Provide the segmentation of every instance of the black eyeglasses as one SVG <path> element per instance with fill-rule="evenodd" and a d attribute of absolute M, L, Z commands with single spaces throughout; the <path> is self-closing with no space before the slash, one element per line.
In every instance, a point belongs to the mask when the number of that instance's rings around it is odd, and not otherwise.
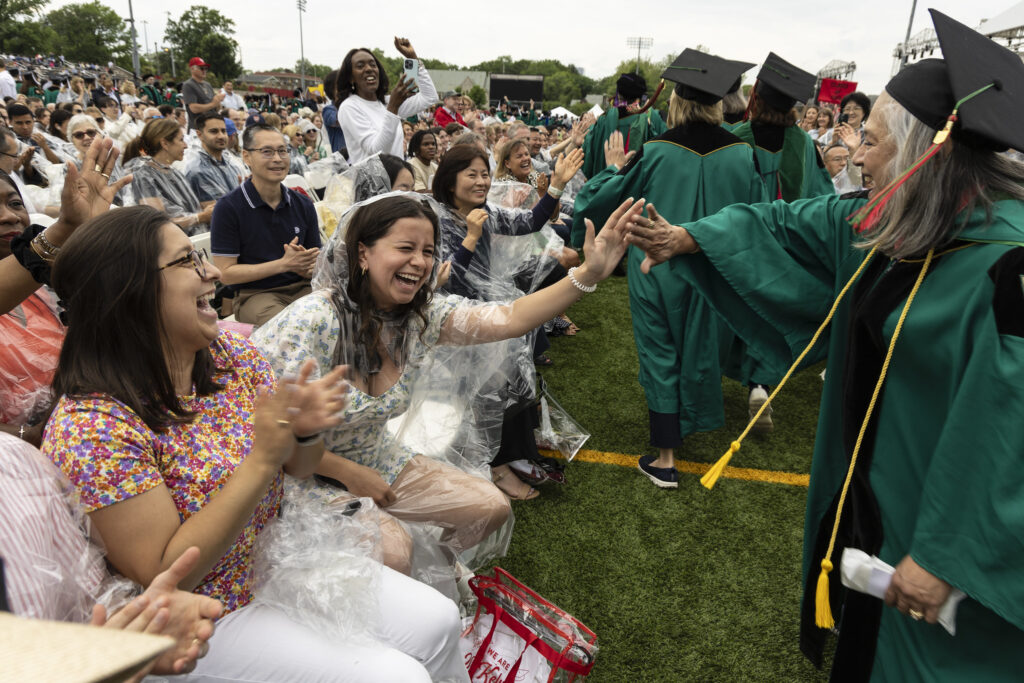
<path fill-rule="evenodd" d="M 206 271 L 206 264 L 210 259 L 209 254 L 205 248 L 200 250 L 193 250 L 184 256 L 162 266 L 157 270 L 162 270 L 170 267 L 179 266 L 191 265 L 199 277 L 204 280 L 207 278 Z"/>
<path fill-rule="evenodd" d="M 100 132 L 96 129 L 88 129 L 83 131 L 76 131 L 72 134 L 72 138 L 80 140 L 86 137 L 93 138 Z"/>

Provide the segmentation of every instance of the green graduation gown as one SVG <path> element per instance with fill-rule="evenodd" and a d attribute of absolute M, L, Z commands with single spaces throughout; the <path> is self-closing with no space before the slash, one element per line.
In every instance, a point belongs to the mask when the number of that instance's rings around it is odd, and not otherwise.
<path fill-rule="evenodd" d="M 748 121 L 738 125 L 731 132 L 754 147 L 756 161 L 770 199 L 784 199 L 788 201 L 836 193 L 834 187 L 814 143 L 805 131 L 796 126 L 783 127 L 754 124 Z"/>
<path fill-rule="evenodd" d="M 583 173 L 589 179 L 595 176 L 605 167 L 604 144 L 612 133 L 617 130 L 622 133 L 627 151 L 639 151 L 646 142 L 666 132 L 667 128 L 658 111 L 653 108 L 644 113 L 620 117 L 618 108 L 612 107 L 601 115 L 587 133 L 583 144 L 584 158 Z"/>
<path fill-rule="evenodd" d="M 732 334 L 694 289 L 669 272 L 641 275 L 642 251 L 631 246 L 627 253 L 630 308 L 640 368 L 639 377 L 651 413 L 652 445 L 666 448 L 677 447 L 681 438 L 694 432 L 716 429 L 724 423 L 720 368 L 732 349 Z M 755 171 L 751 147 L 717 125 L 695 123 L 675 128 L 645 144 L 620 173 L 609 167 L 587 182 L 575 199 L 572 243 L 582 245 L 585 217 L 600 226 L 626 197 L 647 198 L 668 221 L 685 221 L 707 216 L 732 203 L 764 201 L 764 186 Z"/>
<path fill-rule="evenodd" d="M 1024 202 L 997 201 L 989 225 L 982 210 L 972 214 L 954 249 L 935 259 L 906 318 L 858 463 L 836 546 L 830 580 L 832 611 L 841 632 L 832 674 L 834 680 L 961 682 L 1020 680 L 1024 666 L 1024 343 Z M 687 227 L 702 250 L 658 266 L 695 286 L 763 360 L 784 369 L 803 348 L 867 252 L 853 246 L 855 237 L 846 219 L 863 201 L 822 197 L 799 201 L 732 207 Z M 806 510 L 801 648 L 817 664 L 827 632 L 813 625 L 814 590 L 852 446 L 893 330 L 922 262 L 895 262 L 878 254 L 839 308 L 827 334 L 805 364 L 828 358 Z M 854 545 L 895 566 L 908 553 L 922 568 L 969 595 L 958 609 L 955 637 L 936 625 L 914 621 L 876 599 L 843 589 L 839 575 L 841 548 Z"/>

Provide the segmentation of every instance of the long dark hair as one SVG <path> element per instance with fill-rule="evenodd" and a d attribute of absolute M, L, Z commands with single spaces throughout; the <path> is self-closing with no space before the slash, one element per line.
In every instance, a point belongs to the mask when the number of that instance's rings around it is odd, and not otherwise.
<path fill-rule="evenodd" d="M 383 103 L 389 89 L 389 80 L 384 67 L 374 53 L 369 48 L 354 48 L 347 53 L 338 72 L 337 83 L 337 106 L 351 95 L 355 93 L 352 82 L 352 62 L 354 54 L 360 51 L 364 51 L 371 55 L 376 63 L 378 71 L 378 86 L 375 94 L 378 101 Z"/>
<path fill-rule="evenodd" d="M 327 73 L 323 79 L 323 86 L 324 92 L 329 102 L 335 106 L 337 106 L 337 94 L 339 71 L 340 70 L 336 69 Z"/>
<path fill-rule="evenodd" d="M 469 167 L 474 159 L 480 158 L 489 172 L 489 157 L 475 145 L 458 145 L 449 149 L 440 162 L 432 183 L 432 192 L 435 199 L 440 202 L 454 208 L 455 204 L 454 189 L 458 173 Z"/>
<path fill-rule="evenodd" d="M 54 136 L 64 141 L 68 141 L 66 135 L 61 132 L 58 126 L 70 120 L 74 116 L 70 111 L 62 109 L 57 109 L 52 112 L 49 125 L 49 133 Z"/>
<path fill-rule="evenodd" d="M 146 205 L 112 210 L 85 223 L 66 241 L 53 265 L 52 284 L 66 309 L 67 331 L 53 383 L 54 394 L 75 397 L 101 393 L 122 402 L 138 415 L 152 431 L 162 431 L 174 423 L 189 423 L 196 415 L 178 402 L 165 355 L 166 334 L 161 317 L 162 279 L 158 262 L 161 249 L 161 228 L 170 222 L 168 215 Z M 196 352 L 192 378 L 199 395 L 209 395 L 222 388 L 214 379 L 215 366 L 208 347 Z"/>
<path fill-rule="evenodd" d="M 385 198 L 368 204 L 358 209 L 350 220 L 345 236 L 349 273 L 347 292 L 350 300 L 359 306 L 360 323 L 355 343 L 363 345 L 368 352 L 375 352 L 381 340 L 381 327 L 380 312 L 376 310 L 371 292 L 369 277 L 365 275 L 359 265 L 359 244 L 370 248 L 380 239 L 387 235 L 394 223 L 403 218 L 424 218 L 431 222 L 435 247 L 439 240 L 439 223 L 436 215 L 426 204 L 407 197 L 398 196 Z M 395 309 L 394 314 L 398 316 L 411 312 L 421 319 L 424 331 L 427 323 L 426 309 L 432 299 L 433 291 L 430 285 L 426 284 L 417 292 L 412 301 Z"/>

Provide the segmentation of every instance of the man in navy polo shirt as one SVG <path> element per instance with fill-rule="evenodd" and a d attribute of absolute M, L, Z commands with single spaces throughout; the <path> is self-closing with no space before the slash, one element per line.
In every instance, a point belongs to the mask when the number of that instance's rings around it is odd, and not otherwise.
<path fill-rule="evenodd" d="M 274 128 L 266 125 L 247 126 L 243 135 L 243 159 L 251 170 L 251 177 L 218 201 L 213 212 L 211 228 L 211 248 L 214 264 L 222 271 L 221 281 L 238 289 L 233 312 L 238 321 L 259 325 L 267 321 L 293 301 L 311 292 L 310 280 L 321 243 L 316 213 L 310 199 L 285 187 L 282 183 L 289 170 L 289 149 L 282 134 Z"/>

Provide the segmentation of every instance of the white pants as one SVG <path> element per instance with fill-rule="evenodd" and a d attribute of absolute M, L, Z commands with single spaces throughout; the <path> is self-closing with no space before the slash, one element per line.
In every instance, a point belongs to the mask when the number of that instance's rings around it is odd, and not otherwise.
<path fill-rule="evenodd" d="M 432 588 L 385 567 L 382 576 L 380 633 L 376 633 L 380 647 L 333 642 L 321 633 L 295 621 L 276 609 L 263 605 L 248 605 L 219 620 L 208 652 L 191 674 L 172 679 L 192 683 L 244 682 L 249 683 L 325 683 L 380 682 L 413 683 L 436 681 L 468 683 L 469 677 L 458 646 L 462 623 L 456 605 Z"/>

